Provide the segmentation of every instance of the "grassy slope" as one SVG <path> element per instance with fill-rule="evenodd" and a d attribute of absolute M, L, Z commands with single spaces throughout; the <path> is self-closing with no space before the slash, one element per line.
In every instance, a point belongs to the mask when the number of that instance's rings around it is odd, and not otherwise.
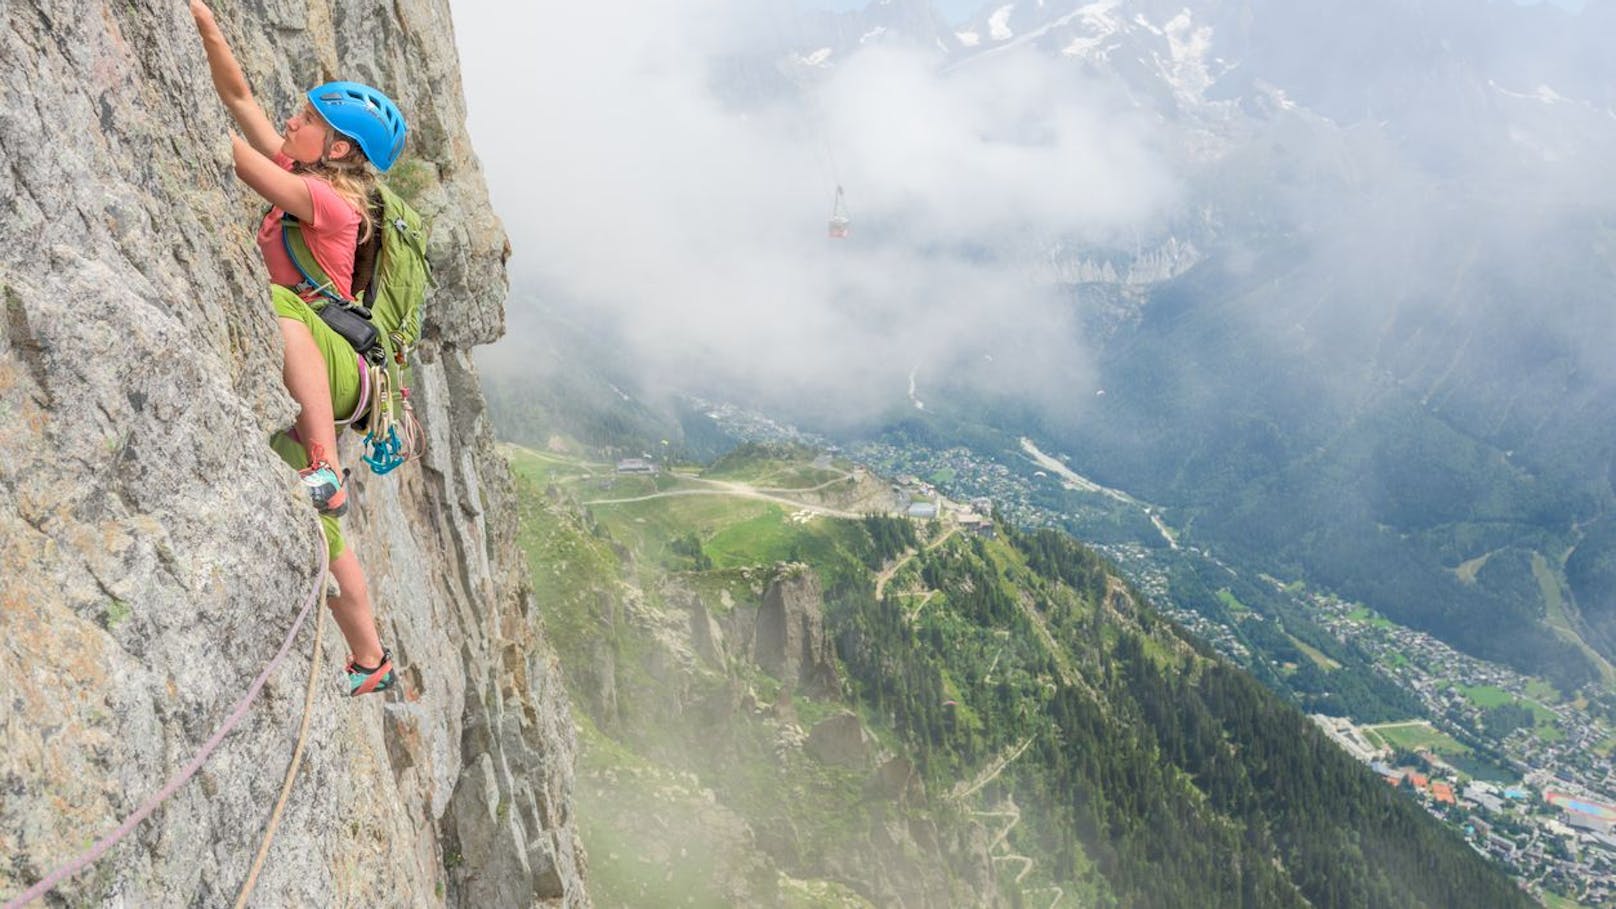
<path fill-rule="evenodd" d="M 1197 674 L 1203 661 L 1157 620 L 1133 614 L 1125 599 L 1083 593 L 1031 570 L 1024 551 L 1006 542 L 953 539 L 919 562 L 935 559 L 932 572 L 919 565 L 900 574 L 912 645 L 888 658 L 938 671 L 937 692 L 918 705 L 946 746 L 928 750 L 922 766 L 940 818 L 973 811 L 1001 817 L 1007 795 L 1048 777 L 1034 762 L 1049 759 L 1048 744 L 1020 757 L 1051 728 L 1025 711 L 1043 712 L 1061 689 L 1087 688 L 1105 654 L 1127 637 L 1153 669 L 1132 669 L 1142 679 Z M 694 532 L 715 564 L 713 571 L 682 575 L 684 582 L 718 593 L 718 602 L 755 600 L 762 590 L 746 567 L 792 556 L 825 569 L 827 590 L 854 557 L 846 545 L 849 522 L 793 521 L 781 506 L 742 499 L 679 497 L 593 507 L 587 520 L 537 501 L 535 481 L 553 481 L 585 500 L 625 499 L 645 481 L 600 476 L 520 450 L 511 459 L 526 489 L 523 533 L 541 602 L 565 660 L 586 653 L 599 635 L 598 589 L 628 580 L 641 584 L 654 604 L 656 582 L 678 565 L 669 540 Z M 806 867 L 833 855 L 849 836 L 868 827 L 870 809 L 861 792 L 864 776 L 826 768 L 788 751 L 783 768 L 768 725 L 739 723 L 726 747 L 739 756 L 713 784 L 727 809 L 756 822 L 787 812 Z M 1117 870 L 1108 846 L 1097 862 L 1082 849 L 1050 850 L 1072 832 L 1059 810 L 1043 804 L 1005 833 L 999 852 L 1014 871 L 1032 862 L 1019 891 L 1063 905 L 1108 905 L 1115 897 L 1105 875 L 1134 873 L 1147 865 Z M 668 851 L 634 839 L 617 825 L 584 827 L 605 904 L 629 904 L 658 873 L 696 905 L 716 897 L 696 880 L 646 860 Z M 633 772 L 636 778 L 679 779 L 684 767 L 666 764 L 670 750 L 653 734 L 586 734 L 585 770 L 592 780 Z M 1149 795 L 1191 826 L 1222 824 L 1191 776 L 1169 764 Z M 861 690 L 858 710 L 886 747 L 900 748 L 915 735 L 914 702 Z M 781 887 L 794 905 L 844 905 L 848 894 L 826 882 L 786 882 Z M 693 803 L 666 787 L 623 791 L 636 801 L 675 813 Z M 808 474 L 751 463 L 735 473 L 770 483 L 782 475 L 811 480 Z M 619 640 L 628 685 L 653 687 L 656 680 L 633 677 L 634 642 Z M 799 699 L 794 708 L 806 724 L 838 707 Z M 635 578 L 623 578 L 609 537 L 634 554 Z M 748 681 L 761 700 L 772 699 L 777 686 L 753 670 Z M 954 575 L 946 590 L 928 590 L 925 580 L 946 564 Z M 644 812 L 617 812 L 604 802 L 590 806 L 601 817 L 635 818 Z M 936 800 L 951 788 L 972 793 L 963 803 Z M 719 849 L 702 847 L 693 863 L 705 868 Z M 960 563 L 977 566 L 960 587 Z M 1149 748 L 1148 732 L 1124 749 Z M 1153 862 L 1145 849 L 1127 862 Z M 1149 887 L 1132 879 L 1124 887 Z"/>
<path fill-rule="evenodd" d="M 800 752 L 776 752 L 775 725 L 755 722 L 732 722 L 724 748 L 742 757 L 719 766 L 693 754 L 678 755 L 690 746 L 644 711 L 617 724 L 616 732 L 604 732 L 585 710 L 579 710 L 582 750 L 578 804 L 585 843 L 591 857 L 592 895 L 601 906 L 685 905 L 724 906 L 735 901 L 715 880 L 761 874 L 766 862 L 746 827 L 788 816 L 803 866 L 821 863 L 870 825 L 872 808 L 863 792 L 867 774 L 821 765 Z M 523 501 L 521 540 L 547 626 L 569 671 L 589 660 L 603 642 L 619 654 L 617 684 L 624 704 L 661 685 L 642 666 L 647 644 L 635 622 L 606 623 L 599 618 L 600 590 L 641 584 L 648 605 L 655 605 L 657 585 L 675 569 L 670 540 L 692 532 L 703 538 L 716 562 L 713 571 L 681 575 L 681 584 L 708 595 L 706 602 L 756 603 L 763 590 L 759 574 L 746 569 L 786 558 L 792 548 L 828 559 L 837 549 L 833 524 L 810 528 L 791 522 L 780 505 L 739 498 L 697 495 L 591 507 L 584 515 L 545 503 L 541 484 L 554 484 L 585 500 L 626 498 L 649 493 L 645 477 L 619 477 L 529 449 L 506 448 Z M 836 880 L 782 876 L 768 884 L 777 887 L 782 905 L 806 908 L 869 905 Z M 796 718 L 806 726 L 845 708 L 797 694 L 792 704 Z M 780 683 L 752 669 L 741 670 L 761 703 L 779 696 Z M 749 476 L 768 482 L 791 478 L 793 470 L 754 470 Z M 633 569 L 625 574 L 612 540 L 634 554 Z M 690 768 L 706 770 L 698 783 Z M 798 471 L 798 478 L 826 479 Z"/>

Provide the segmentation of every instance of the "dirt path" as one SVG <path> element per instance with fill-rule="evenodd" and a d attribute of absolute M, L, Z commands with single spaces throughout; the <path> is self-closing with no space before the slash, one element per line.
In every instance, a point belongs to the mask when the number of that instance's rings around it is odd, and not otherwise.
<path fill-rule="evenodd" d="M 920 550 L 911 548 L 905 550 L 904 554 L 887 569 L 880 573 L 877 577 L 875 596 L 878 602 L 883 595 L 886 585 L 901 568 L 919 554 Z M 923 547 L 923 551 L 930 552 L 954 536 L 960 529 L 958 525 L 952 525 L 943 535 Z"/>
<path fill-rule="evenodd" d="M 612 499 L 596 499 L 582 502 L 584 506 L 627 504 L 665 498 L 685 496 L 729 496 L 773 502 L 816 514 L 847 519 L 860 519 L 863 515 L 799 501 L 781 496 L 764 493 L 738 483 L 722 483 L 717 489 L 687 489 L 671 490 L 642 496 Z M 720 481 L 702 481 L 717 484 Z"/>
<path fill-rule="evenodd" d="M 1057 885 L 1052 885 L 1047 887 L 1037 888 L 1030 890 L 1023 891 L 1024 894 L 1053 891 L 1055 895 L 1049 905 L 1049 909 L 1055 909 L 1064 898 L 1064 889 Z"/>
<path fill-rule="evenodd" d="M 796 488 L 784 488 L 756 487 L 757 491 L 769 493 L 800 493 L 815 492 L 837 484 L 845 483 L 854 477 L 852 473 L 844 473 L 832 479 L 810 487 Z M 698 478 L 705 482 L 724 482 Z"/>
<path fill-rule="evenodd" d="M 967 798 L 998 777 L 1003 771 L 1029 748 L 1033 741 L 1033 737 L 1028 737 L 1016 748 L 1001 755 L 985 767 L 970 784 L 958 783 L 950 796 L 957 801 Z"/>
<path fill-rule="evenodd" d="M 1006 855 L 993 856 L 991 860 L 997 862 L 1003 861 L 1021 863 L 1021 869 L 1012 882 L 1019 886 L 1021 882 L 1032 869 L 1034 863 L 1031 858 L 1020 854 L 1004 854 Z"/>
<path fill-rule="evenodd" d="M 917 621 L 926 606 L 930 604 L 937 595 L 939 591 L 931 590 L 925 592 L 920 602 L 909 616 L 910 621 Z"/>
<path fill-rule="evenodd" d="M 903 555 L 890 566 L 877 575 L 875 590 L 875 598 L 878 602 L 883 596 L 886 585 L 898 571 L 916 555 L 916 549 L 906 549 Z"/>
<path fill-rule="evenodd" d="M 988 847 L 990 853 L 1003 848 L 1002 854 L 990 856 L 992 861 L 1016 862 L 1021 864 L 1021 869 L 1013 880 L 1018 887 L 1034 867 L 1035 861 L 1029 856 L 1009 851 L 1008 838 L 1011 831 L 1020 823 L 1021 813 L 1013 798 L 1008 798 L 993 810 L 971 812 L 974 816 L 982 818 L 1002 818 L 1008 821 L 993 837 Z M 1034 893 L 1054 891 L 1055 896 L 1050 905 L 1051 909 L 1059 904 L 1064 895 L 1064 890 L 1057 885 L 1022 891 L 1024 896 Z"/>

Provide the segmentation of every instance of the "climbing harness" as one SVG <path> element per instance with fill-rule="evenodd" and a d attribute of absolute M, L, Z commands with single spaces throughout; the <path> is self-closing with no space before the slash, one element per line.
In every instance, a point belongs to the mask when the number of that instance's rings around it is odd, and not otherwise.
<path fill-rule="evenodd" d="M 371 382 L 369 365 L 362 356 L 356 356 L 356 366 L 360 379 L 360 391 L 359 400 L 351 413 L 347 418 L 335 421 L 337 427 L 346 427 L 361 421 L 367 414 L 370 403 Z"/>
<path fill-rule="evenodd" d="M 78 856 L 58 868 L 20 895 L 5 903 L 3 909 L 18 909 L 41 897 L 94 862 L 130 833 L 168 799 L 193 778 L 213 752 L 244 717 L 271 675 L 286 657 L 296 637 L 325 587 L 329 564 L 329 553 L 322 534 L 320 538 L 320 567 L 315 583 L 280 648 L 254 681 L 245 695 L 236 703 L 224 722 L 193 759 L 116 829 Z"/>

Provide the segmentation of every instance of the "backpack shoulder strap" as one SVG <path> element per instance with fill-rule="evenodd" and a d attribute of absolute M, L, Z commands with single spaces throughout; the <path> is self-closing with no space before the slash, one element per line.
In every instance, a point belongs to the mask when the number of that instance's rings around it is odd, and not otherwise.
<path fill-rule="evenodd" d="M 317 260 L 302 234 L 301 226 L 296 217 L 288 213 L 284 213 L 281 220 L 283 243 L 290 259 L 304 280 L 304 285 L 296 288 L 300 293 L 313 292 L 333 302 L 348 303 L 337 291 L 335 284 Z"/>

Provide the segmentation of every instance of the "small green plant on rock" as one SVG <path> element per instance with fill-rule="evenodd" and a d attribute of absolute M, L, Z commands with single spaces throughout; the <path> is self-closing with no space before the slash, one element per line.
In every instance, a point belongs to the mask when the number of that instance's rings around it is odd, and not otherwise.
<path fill-rule="evenodd" d="M 111 629 L 129 618 L 132 614 L 132 609 L 128 604 L 120 599 L 113 598 L 107 605 L 104 611 L 104 619 L 105 627 Z"/>

